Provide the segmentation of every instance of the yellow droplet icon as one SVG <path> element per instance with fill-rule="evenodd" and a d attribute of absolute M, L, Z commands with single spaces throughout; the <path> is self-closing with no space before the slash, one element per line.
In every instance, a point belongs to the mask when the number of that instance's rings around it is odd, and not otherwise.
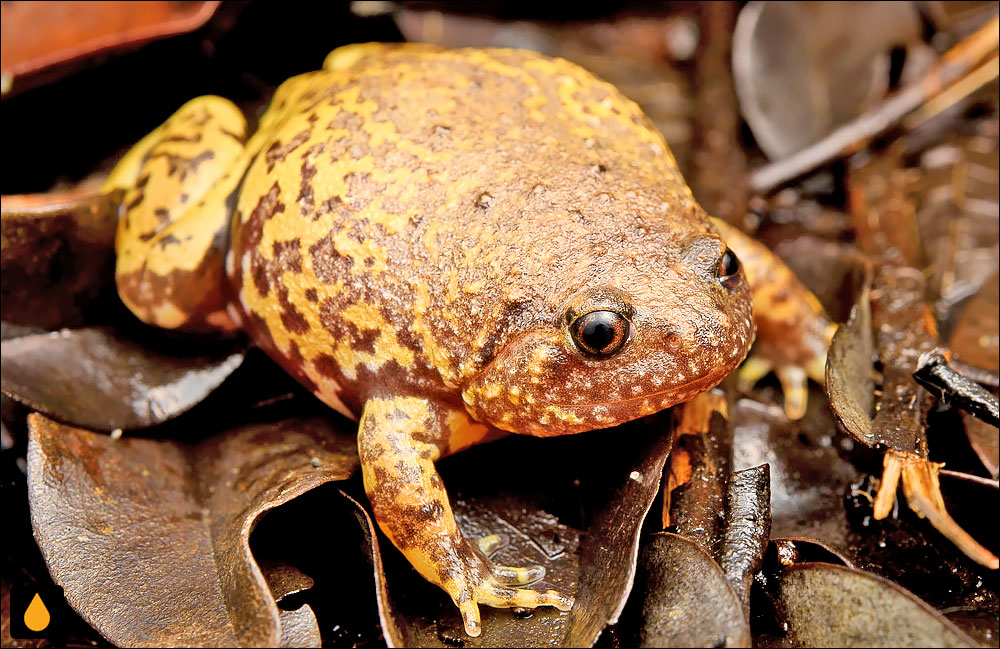
<path fill-rule="evenodd" d="M 30 631 L 39 632 L 45 629 L 50 624 L 50 614 L 41 599 L 39 594 L 36 593 L 24 613 L 24 624 Z"/>

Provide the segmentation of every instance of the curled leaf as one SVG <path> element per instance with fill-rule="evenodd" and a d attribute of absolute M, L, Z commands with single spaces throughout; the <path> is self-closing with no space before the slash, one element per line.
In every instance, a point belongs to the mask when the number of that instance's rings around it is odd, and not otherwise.
<path fill-rule="evenodd" d="M 763 465 L 730 474 L 726 495 L 725 521 L 719 555 L 719 564 L 740 600 L 745 612 L 749 612 L 750 589 L 755 576 L 761 567 L 770 536 L 771 522 L 770 499 L 770 474 L 769 465 Z"/>
<path fill-rule="evenodd" d="M 741 12 L 733 36 L 733 72 L 743 114 L 761 148 L 772 159 L 785 157 L 818 140 L 835 128 L 860 114 L 882 96 L 888 87 L 889 49 L 919 36 L 919 15 L 910 3 L 871 3 L 863 5 L 842 5 L 837 3 L 778 2 L 759 0 L 746 5 Z M 841 44 L 849 39 L 852 47 L 844 49 Z"/>
<path fill-rule="evenodd" d="M 191 344 L 185 344 L 183 349 L 150 349 L 109 328 L 87 328 L 27 336 L 2 342 L 3 367 L 2 382 L 3 393 L 32 408 L 61 421 L 96 430 L 145 428 L 173 418 L 191 408 L 222 383 L 243 361 L 246 347 L 240 342 L 217 344 L 212 348 L 190 351 Z"/>
<path fill-rule="evenodd" d="M 196 445 L 127 437 L 119 440 L 57 423 L 35 413 L 29 417 L 28 484 L 34 534 L 54 580 L 65 589 L 66 600 L 110 642 L 125 646 L 175 645 L 274 646 L 281 642 L 282 624 L 268 585 L 249 552 L 248 535 L 259 515 L 324 482 L 348 478 L 358 465 L 353 431 L 335 428 L 328 419 L 306 419 L 246 426 L 213 436 Z"/>
<path fill-rule="evenodd" d="M 728 407 L 724 393 L 719 388 L 700 395 L 681 406 L 679 419 L 675 432 L 675 443 L 670 455 L 663 504 L 662 524 L 664 528 L 672 527 L 680 534 L 694 541 L 713 556 L 717 556 L 720 540 L 719 528 L 725 505 L 725 490 L 730 467 L 733 433 L 728 420 Z"/>
<path fill-rule="evenodd" d="M 870 278 L 862 288 L 852 309 L 847 323 L 840 326 L 832 339 L 828 352 L 825 380 L 826 390 L 831 409 L 847 432 L 857 440 L 868 446 L 873 446 L 879 442 L 872 429 L 872 414 L 874 406 L 874 381 L 871 373 L 875 352 L 871 328 L 871 308 L 869 298 Z"/>

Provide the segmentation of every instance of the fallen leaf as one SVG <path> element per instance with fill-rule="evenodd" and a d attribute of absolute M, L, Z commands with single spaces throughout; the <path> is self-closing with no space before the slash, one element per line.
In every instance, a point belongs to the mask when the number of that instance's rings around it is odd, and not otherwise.
<path fill-rule="evenodd" d="M 134 46 L 145 41 L 194 30 L 204 24 L 218 7 L 218 2 L 198 2 L 180 3 L 156 1 L 137 3 L 102 2 L 81 4 L 71 2 L 58 2 L 43 6 L 30 3 L 3 4 L 3 77 L 18 91 L 30 86 L 21 81 L 22 77 L 42 76 L 44 81 L 52 81 L 56 74 L 41 75 L 37 73 L 55 68 L 64 73 L 69 62 L 107 50 Z M 3 87 L 6 95 L 11 88 Z M 34 77 L 33 84 L 41 81 Z"/>
<path fill-rule="evenodd" d="M 889 49 L 919 37 L 919 15 L 911 3 L 876 3 L 843 5 L 838 3 L 778 2 L 757 0 L 749 3 L 741 10 L 733 36 L 733 72 L 743 114 L 762 150 L 772 159 L 787 157 L 813 143 L 862 112 L 883 96 L 889 86 Z M 849 49 L 842 46 L 844 42 L 851 42 Z"/>
<path fill-rule="evenodd" d="M 141 344 L 116 330 L 108 328 L 86 328 L 20 337 L 2 342 L 2 392 L 33 409 L 70 424 L 103 431 L 149 427 L 180 415 L 200 402 L 243 363 L 246 347 L 242 341 L 211 344 L 161 340 L 154 350 L 150 344 Z"/>
<path fill-rule="evenodd" d="M 730 474 L 733 434 L 728 417 L 728 406 L 725 394 L 720 388 L 700 395 L 680 407 L 674 437 L 674 444 L 668 462 L 665 492 L 663 500 L 662 525 L 695 542 L 712 556 L 717 556 L 721 539 L 720 530 L 725 506 L 726 484 Z"/>
<path fill-rule="evenodd" d="M 125 646 L 175 645 L 276 646 L 281 640 L 281 621 L 272 595 L 250 552 L 248 537 L 259 515 L 322 483 L 348 478 L 358 467 L 353 427 L 336 427 L 328 417 L 243 426 L 211 437 L 195 445 L 136 438 L 118 439 L 59 424 L 35 413 L 29 417 L 28 486 L 35 537 L 54 580 L 65 589 L 67 601 L 110 642 Z"/>
<path fill-rule="evenodd" d="M 974 366 L 997 373 L 1000 368 L 1000 308 L 998 294 L 999 275 L 995 274 L 985 282 L 976 294 L 964 307 L 950 338 L 950 347 L 959 359 Z M 995 427 L 963 413 L 966 434 L 972 447 L 991 475 L 996 479 L 1000 471 L 1000 438 Z"/>
<path fill-rule="evenodd" d="M 647 647 L 687 646 L 710 647 L 750 647 L 750 627 L 743 613 L 741 601 L 717 563 L 696 543 L 682 536 L 661 531 L 653 535 L 642 551 L 635 595 L 642 604 L 638 635 L 638 646 Z"/>
<path fill-rule="evenodd" d="M 932 608 L 909 592 L 889 581 L 874 575 L 846 567 L 822 563 L 800 563 L 788 567 L 781 577 L 778 597 L 787 616 L 789 641 L 795 646 L 890 647 L 898 646 L 919 647 L 976 647 L 974 640 Z"/>

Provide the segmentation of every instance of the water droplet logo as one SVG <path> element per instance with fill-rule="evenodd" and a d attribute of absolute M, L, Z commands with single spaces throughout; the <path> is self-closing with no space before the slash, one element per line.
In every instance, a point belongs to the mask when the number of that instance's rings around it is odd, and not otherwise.
<path fill-rule="evenodd" d="M 23 618 L 25 626 L 30 630 L 35 632 L 39 632 L 45 629 L 50 623 L 50 614 L 38 593 L 36 593 L 25 611 Z"/>

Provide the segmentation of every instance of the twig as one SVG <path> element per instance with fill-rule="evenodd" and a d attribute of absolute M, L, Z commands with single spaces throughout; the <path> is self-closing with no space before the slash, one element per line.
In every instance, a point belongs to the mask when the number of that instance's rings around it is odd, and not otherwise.
<path fill-rule="evenodd" d="M 1000 489 L 1000 481 L 997 480 L 974 475 L 962 472 L 945 469 L 941 469 L 939 472 L 941 476 L 953 478 L 971 482 L 996 489 Z"/>
<path fill-rule="evenodd" d="M 1000 76 L 1000 55 L 995 54 L 991 58 L 961 78 L 936 96 L 929 99 L 904 121 L 904 126 L 909 130 L 913 130 L 928 120 L 938 115 Z"/>
<path fill-rule="evenodd" d="M 947 359 L 939 352 L 935 351 L 922 355 L 913 376 L 916 381 L 939 399 L 953 403 L 970 414 L 993 426 L 1000 426 L 1000 401 L 997 397 L 977 383 L 962 375 L 949 366 Z"/>
<path fill-rule="evenodd" d="M 964 376 L 982 385 L 989 387 L 996 388 L 1000 387 L 1000 376 L 996 373 L 986 369 L 960 361 L 952 357 L 949 364 L 952 368 Z"/>
<path fill-rule="evenodd" d="M 791 156 L 767 165 L 752 173 L 750 177 L 751 187 L 758 192 L 765 193 L 784 183 L 836 158 L 856 151 L 868 140 L 892 127 L 908 114 L 939 94 L 950 85 L 963 77 L 996 48 L 1000 39 L 1000 17 L 996 16 L 986 24 L 945 53 L 920 81 L 902 90 L 852 121 L 835 130 L 823 139 Z"/>

